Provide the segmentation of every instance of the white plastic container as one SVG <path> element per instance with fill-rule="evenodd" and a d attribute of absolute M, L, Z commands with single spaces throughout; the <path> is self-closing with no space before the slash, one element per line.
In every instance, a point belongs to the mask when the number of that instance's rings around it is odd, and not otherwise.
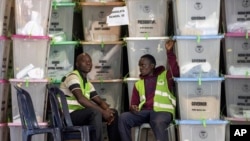
<path fill-rule="evenodd" d="M 8 123 L 8 126 L 10 130 L 10 141 L 20 141 L 22 138 L 22 127 L 21 123 Z M 47 141 L 47 135 L 45 134 L 35 134 L 37 135 L 33 135 L 31 141 Z M 43 122 L 42 123 L 38 123 L 39 125 L 40 126 L 45 127 L 49 124 Z"/>
<path fill-rule="evenodd" d="M 146 37 L 144 36 L 151 37 L 155 37 L 166 36 L 168 24 L 168 18 L 169 14 L 168 11 L 168 0 L 126 0 L 126 4 L 128 9 L 129 23 L 129 36 L 132 37 Z"/>
<path fill-rule="evenodd" d="M 177 91 L 178 103 L 180 118 L 182 120 L 186 120 L 190 119 L 195 120 L 204 120 L 202 119 L 211 120 L 215 120 L 220 119 L 220 112 L 221 90 L 221 83 L 223 79 L 224 78 L 204 78 L 200 79 L 192 78 L 175 78 L 175 79 L 177 86 Z"/>
<path fill-rule="evenodd" d="M 139 78 L 126 78 L 125 81 L 127 85 L 128 90 L 129 104 L 130 106 L 131 104 L 132 93 L 134 86 L 135 82 L 139 80 Z"/>
<path fill-rule="evenodd" d="M 226 126 L 228 123 L 227 121 L 219 120 L 209 120 L 202 122 L 204 121 L 196 120 L 179 120 L 177 121 L 176 121 L 178 130 L 177 128 L 179 139 L 179 141 L 225 141 L 226 130 Z"/>
<path fill-rule="evenodd" d="M 18 106 L 16 89 L 13 87 L 16 85 L 26 90 L 30 94 L 36 114 L 38 122 L 43 122 L 45 117 L 47 102 L 47 97 L 46 84 L 48 84 L 49 83 L 47 79 L 34 80 L 16 79 L 9 79 L 9 81 L 11 84 L 11 90 L 12 108 L 12 119 L 14 123 L 21 123 L 20 115 L 19 114 L 19 110 Z"/>
<path fill-rule="evenodd" d="M 7 123 L 0 123 L 0 140 L 3 141 L 7 141 L 8 139 L 8 135 L 9 131 L 8 128 Z"/>
<path fill-rule="evenodd" d="M 225 78 L 225 87 L 227 114 L 228 117 L 238 118 L 245 119 L 250 119 L 250 99 L 249 95 L 250 91 L 250 78 L 247 76 L 242 76 L 236 75 L 238 76 L 230 75 L 226 75 Z"/>
<path fill-rule="evenodd" d="M 112 80 L 91 80 L 90 82 L 94 85 L 95 89 L 100 97 L 108 104 L 110 108 L 114 108 L 115 109 L 120 113 L 122 112 L 123 98 L 123 81 L 120 79 L 114 79 Z"/>
<path fill-rule="evenodd" d="M 48 64 L 48 77 L 49 77 L 55 82 L 60 82 L 63 76 L 72 71 L 73 71 L 74 67 L 74 63 L 75 45 L 78 43 L 75 41 L 66 41 L 62 42 L 57 42 L 53 44 L 50 45 L 50 50 Z"/>
<path fill-rule="evenodd" d="M 16 30 L 16 34 L 28 35 L 37 36 L 43 36 L 48 35 L 48 29 L 50 13 L 51 8 L 52 0 L 15 0 L 15 14 Z"/>
<path fill-rule="evenodd" d="M 250 71 L 250 57 L 249 59 L 250 53 L 250 42 L 248 38 L 246 38 L 246 34 L 242 33 L 227 33 L 225 37 L 225 47 L 224 53 L 225 51 L 226 69 L 226 73 L 229 75 L 247 75 Z"/>
<path fill-rule="evenodd" d="M 0 107 L 0 123 L 8 122 L 7 121 L 8 114 L 7 112 L 8 108 L 8 104 L 9 88 L 9 84 L 7 80 L 0 79 L 0 104 L 1 102 Z M 0 138 L 1 140 L 1 136 Z"/>
<path fill-rule="evenodd" d="M 198 0 L 194 1 L 186 0 L 173 0 L 173 8 L 175 15 L 174 14 L 175 21 L 175 25 L 176 35 L 216 35 L 218 34 L 219 24 L 220 10 L 220 6 L 221 0 Z"/>
<path fill-rule="evenodd" d="M 250 25 L 249 16 L 250 6 L 248 1 L 244 0 L 225 0 L 224 3 L 225 11 L 226 23 L 226 27 L 227 31 L 225 32 L 243 33 L 250 32 Z"/>
<path fill-rule="evenodd" d="M 7 79 L 8 68 L 9 60 L 10 44 L 10 40 L 3 36 L 0 36 L 0 79 Z"/>
<path fill-rule="evenodd" d="M 102 79 L 106 80 L 115 79 L 121 79 L 122 77 L 122 66 L 123 68 L 122 61 L 122 49 L 123 51 L 122 44 L 124 42 L 108 42 L 100 43 L 86 42 L 82 42 L 83 52 L 84 52 L 88 53 L 91 57 L 92 59 L 92 63 L 93 63 L 91 72 L 88 73 L 88 78 L 91 80 L 97 80 Z"/>
<path fill-rule="evenodd" d="M 156 67 L 162 65 L 165 67 L 166 67 L 167 63 L 167 56 L 165 46 L 166 41 L 170 38 L 166 37 L 151 37 L 147 38 L 141 37 L 127 37 L 129 38 L 125 38 L 125 40 L 127 43 L 128 64 L 129 66 L 129 77 L 135 78 L 139 77 L 140 72 L 139 69 L 138 63 L 141 56 L 146 54 L 150 54 L 154 56 L 156 61 Z"/>
<path fill-rule="evenodd" d="M 53 0 L 53 3 L 61 3 L 72 2 L 72 0 Z"/>
<path fill-rule="evenodd" d="M 70 41 L 72 40 L 73 24 L 74 11 L 75 3 L 68 3 L 65 2 L 61 3 L 54 3 L 52 9 L 50 20 L 49 35 L 56 41 L 66 41 L 64 40 Z"/>
<path fill-rule="evenodd" d="M 180 77 L 186 78 L 209 77 L 218 77 L 219 75 L 220 49 L 220 41 L 223 36 L 199 36 L 201 37 L 193 36 L 177 36 L 173 37 L 176 38 L 177 42 L 177 58 L 180 70 Z"/>
<path fill-rule="evenodd" d="M 14 66 L 14 77 L 18 79 L 26 78 L 33 79 L 41 79 L 46 77 L 47 75 L 47 71 L 46 64 L 47 60 L 46 59 L 48 55 L 49 45 L 49 41 L 50 41 L 49 37 L 45 36 L 32 36 L 18 35 L 14 35 L 12 36 L 13 42 L 13 52 L 14 60 L 13 58 Z"/>
<path fill-rule="evenodd" d="M 82 10 L 83 28 L 84 36 L 84 40 L 87 41 L 118 41 L 120 40 L 121 28 L 120 26 L 108 26 L 106 22 L 106 17 L 112 13 L 112 9 L 115 7 L 120 7 L 124 6 L 124 3 L 122 2 L 109 2 L 105 3 L 97 2 L 83 2 L 82 4 L 81 2 Z"/>

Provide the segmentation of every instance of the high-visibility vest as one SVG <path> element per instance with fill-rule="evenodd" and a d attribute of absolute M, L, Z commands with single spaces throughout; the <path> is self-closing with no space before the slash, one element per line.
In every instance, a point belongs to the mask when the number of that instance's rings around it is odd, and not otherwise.
<path fill-rule="evenodd" d="M 84 85 L 83 80 L 81 76 L 77 70 L 76 70 L 72 72 L 68 75 L 73 74 L 77 75 L 80 81 L 80 86 L 83 96 L 84 96 L 88 99 L 90 99 L 90 93 L 91 87 L 90 89 L 91 85 L 90 82 L 88 82 L 85 84 L 85 88 Z M 68 106 L 70 112 L 81 109 L 86 108 L 79 103 L 74 95 L 71 96 L 67 96 L 67 100 Z"/>
<path fill-rule="evenodd" d="M 176 99 L 174 95 L 169 91 L 168 84 L 166 77 L 167 71 L 163 71 L 159 76 L 158 74 L 156 88 L 154 97 L 153 110 L 158 112 L 162 111 L 169 112 L 173 114 L 173 117 L 175 117 L 175 113 Z M 144 80 L 142 79 L 140 80 L 139 80 L 135 83 L 135 87 L 139 93 L 140 100 L 139 109 L 140 111 L 146 101 L 145 90 Z"/>

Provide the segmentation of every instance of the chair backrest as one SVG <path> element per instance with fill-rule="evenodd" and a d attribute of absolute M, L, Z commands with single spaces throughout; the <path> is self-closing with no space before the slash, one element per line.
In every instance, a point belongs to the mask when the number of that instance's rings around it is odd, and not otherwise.
<path fill-rule="evenodd" d="M 73 126 L 73 124 L 70 115 L 68 107 L 68 102 L 67 104 L 66 96 L 64 94 L 57 86 L 53 85 L 48 85 L 48 93 L 50 101 L 50 102 L 52 113 L 53 120 L 54 124 L 60 128 L 64 127 L 65 126 Z M 56 120 L 58 121 L 55 121 Z"/>
<path fill-rule="evenodd" d="M 16 90 L 18 104 L 19 112 L 21 120 L 22 127 L 29 130 L 36 129 L 40 128 L 37 121 L 33 104 L 30 94 L 27 91 L 20 87 L 16 86 L 14 86 Z"/>

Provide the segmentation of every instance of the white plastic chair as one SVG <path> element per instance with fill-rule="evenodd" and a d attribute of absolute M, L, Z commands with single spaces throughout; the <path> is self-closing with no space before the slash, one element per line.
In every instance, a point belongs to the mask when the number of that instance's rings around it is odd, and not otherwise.
<path fill-rule="evenodd" d="M 148 141 L 148 130 L 151 129 L 151 128 L 149 123 L 145 123 L 140 126 L 135 127 L 135 141 L 141 141 L 142 131 L 144 129 L 146 129 L 146 141 Z M 168 129 L 168 141 L 176 141 L 175 131 L 175 127 L 174 124 L 171 123 L 168 128 L 167 131 Z"/>

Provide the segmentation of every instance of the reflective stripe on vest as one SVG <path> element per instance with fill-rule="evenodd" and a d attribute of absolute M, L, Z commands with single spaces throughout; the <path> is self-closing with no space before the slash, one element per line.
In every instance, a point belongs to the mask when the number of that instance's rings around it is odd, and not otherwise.
<path fill-rule="evenodd" d="M 84 96 L 88 99 L 90 99 L 90 84 L 91 83 L 87 82 L 84 89 L 84 85 L 83 80 L 81 76 L 77 70 L 74 71 L 68 75 L 73 74 L 77 75 L 80 81 L 80 85 L 81 91 L 82 91 Z M 80 104 L 77 100 L 74 95 L 71 96 L 67 96 L 67 100 L 68 106 L 70 112 L 81 109 L 86 108 Z"/>
<path fill-rule="evenodd" d="M 167 71 L 163 71 L 157 78 L 157 82 L 156 87 L 154 98 L 154 103 L 153 107 L 154 111 L 164 111 L 169 112 L 173 114 L 174 117 L 175 115 L 175 113 L 176 99 L 170 91 L 169 91 L 166 77 Z M 146 101 L 145 90 L 144 80 L 142 79 L 140 80 L 138 80 L 135 84 L 135 86 L 139 93 L 140 99 L 139 109 L 141 110 Z"/>

